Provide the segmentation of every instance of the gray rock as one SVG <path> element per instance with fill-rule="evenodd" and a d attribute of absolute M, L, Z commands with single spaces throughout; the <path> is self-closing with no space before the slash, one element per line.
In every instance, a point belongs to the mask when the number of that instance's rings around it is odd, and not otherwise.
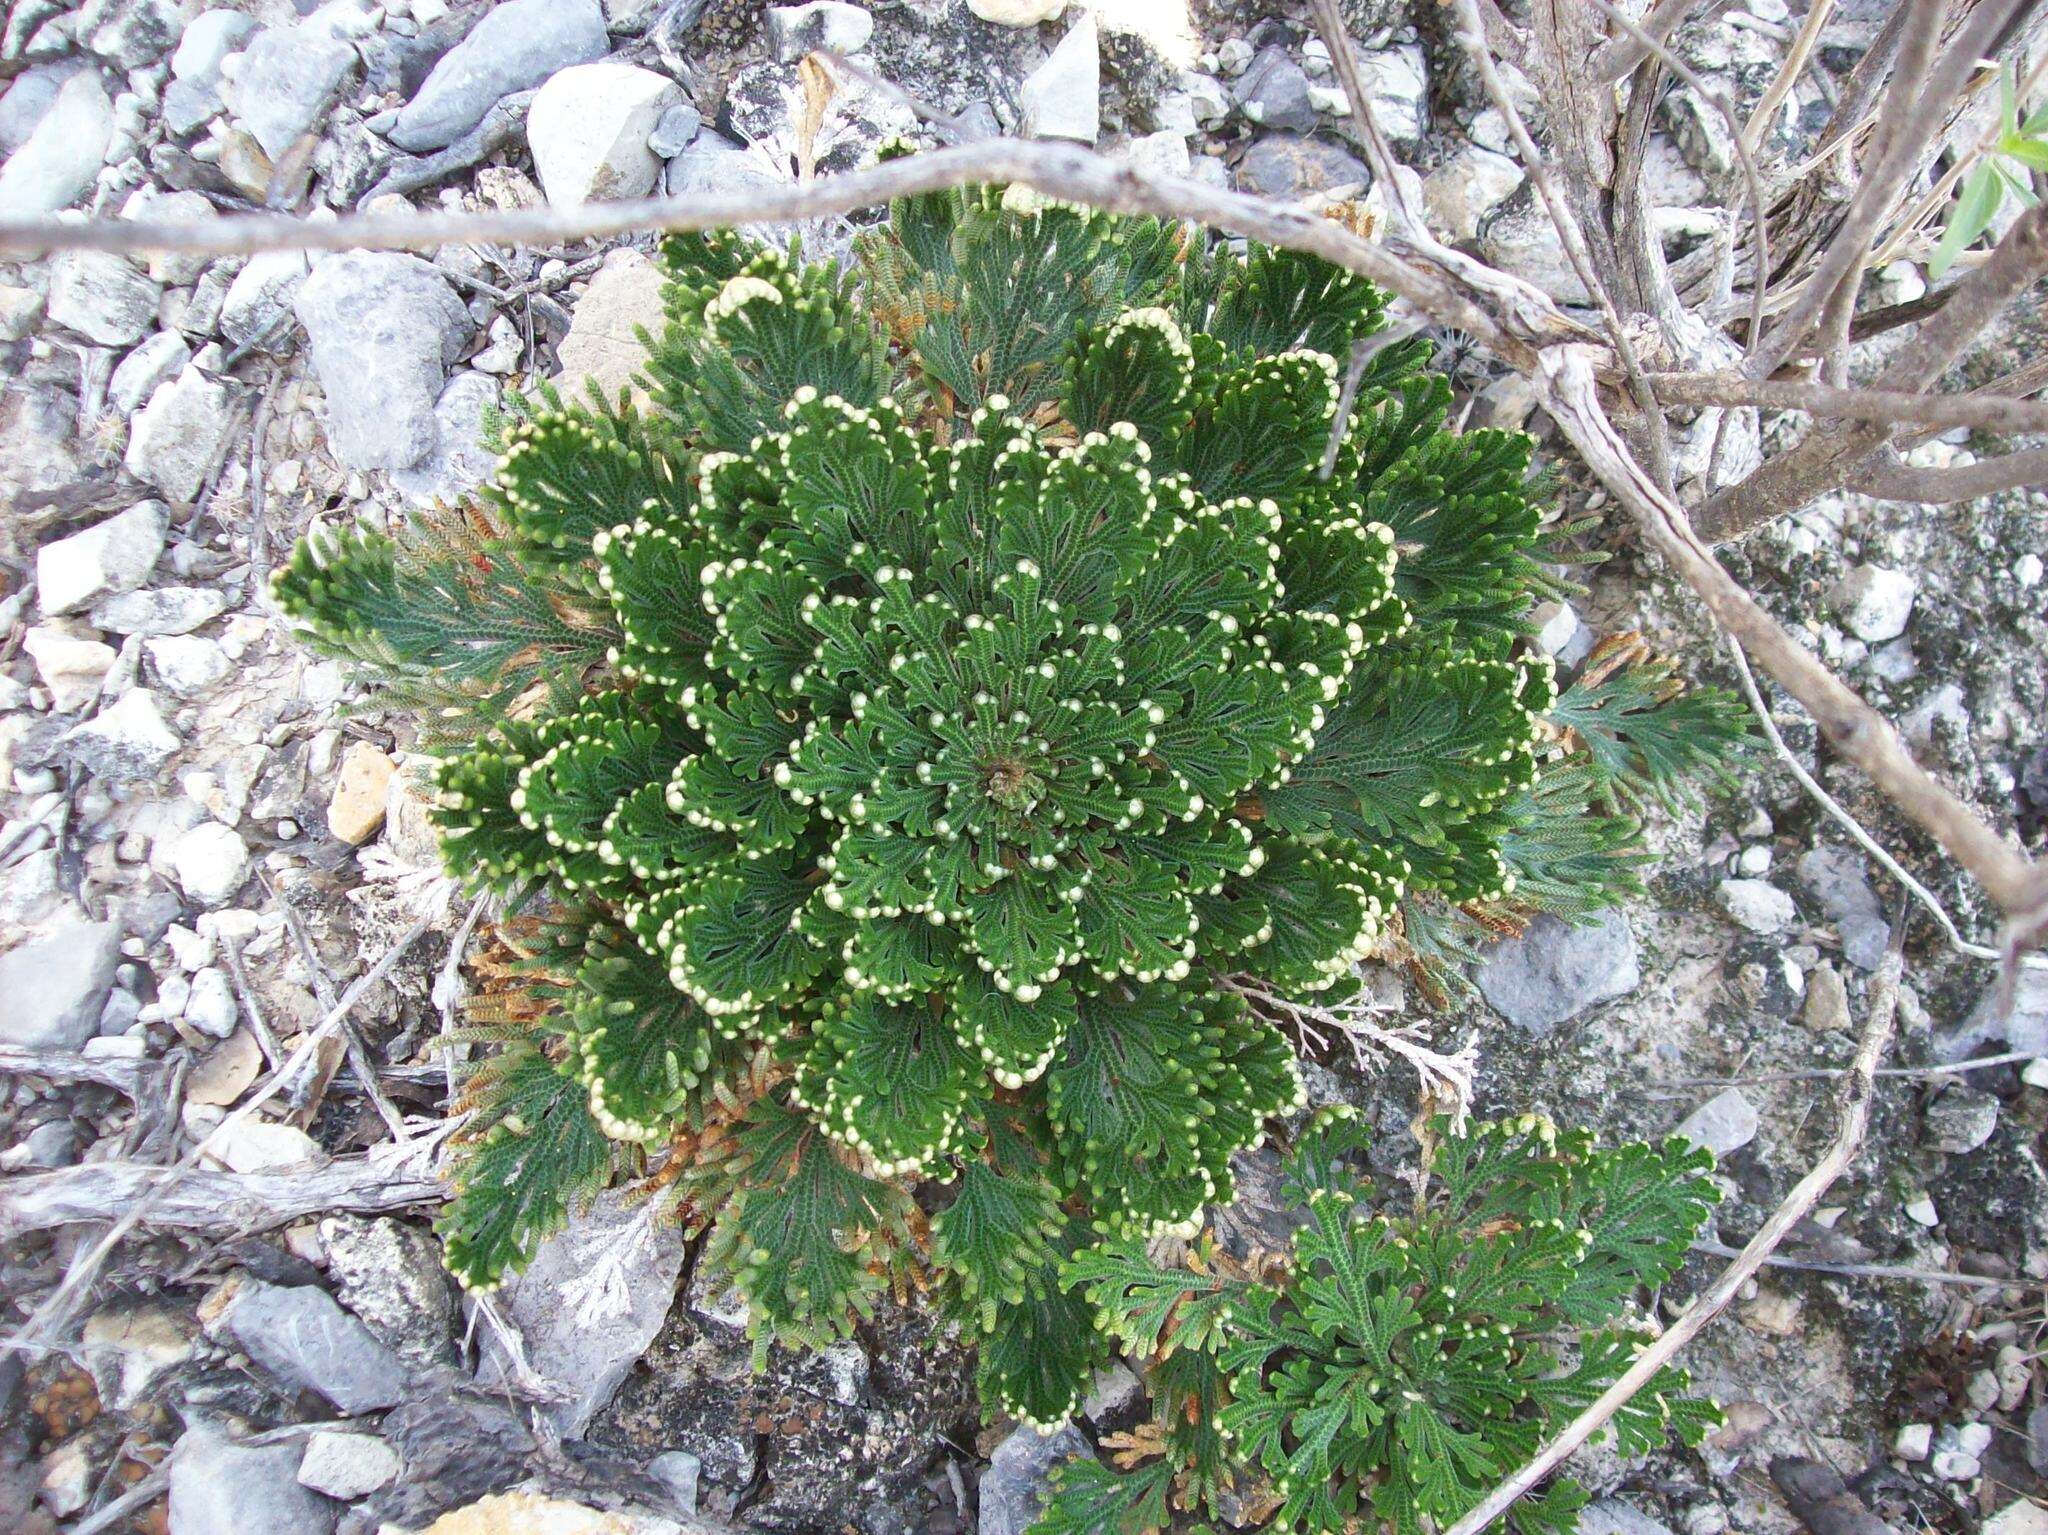
<path fill-rule="evenodd" d="M 399 1473 L 402 1464 L 397 1452 L 375 1435 L 320 1430 L 309 1436 L 296 1475 L 301 1485 L 341 1500 L 357 1500 L 391 1483 Z"/>
<path fill-rule="evenodd" d="M 456 359 L 472 325 L 467 309 L 444 278 L 416 258 L 389 254 L 349 253 L 322 261 L 298 292 L 294 310 L 308 334 L 312 361 L 327 396 L 329 442 L 337 458 L 351 467 L 396 469 L 416 466 L 433 451 L 437 436 L 434 412 L 448 366 Z"/>
<path fill-rule="evenodd" d="M 43 119 L 50 113 L 64 84 L 86 68 L 82 60 L 70 58 L 32 66 L 18 74 L 0 94 L 0 158 L 11 155 L 27 142 Z"/>
<path fill-rule="evenodd" d="M 437 1243 L 425 1231 L 397 1220 L 334 1215 L 321 1221 L 320 1237 L 328 1258 L 328 1271 L 341 1302 L 404 1362 L 418 1369 L 453 1362 L 458 1313 Z"/>
<path fill-rule="evenodd" d="M 270 27 L 254 35 L 221 93 L 227 107 L 274 161 L 281 156 L 304 134 L 317 127 L 358 61 L 354 48 L 309 23 L 288 27 Z"/>
<path fill-rule="evenodd" d="M 1093 1456 L 1089 1442 L 1076 1426 L 1068 1422 L 1051 1435 L 1042 1435 L 1027 1426 L 1016 1429 L 991 1453 L 989 1465 L 979 1481 L 980 1535 L 1024 1535 L 1039 1514 L 1054 1468 L 1069 1460 Z"/>
<path fill-rule="evenodd" d="M 1320 123 L 1320 116 L 1310 99 L 1308 75 L 1283 46 L 1270 45 L 1262 49 L 1232 88 L 1239 108 L 1254 122 L 1271 128 L 1298 133 L 1312 133 Z"/>
<path fill-rule="evenodd" d="M 1984 1145 L 1996 1131 L 1999 1117 L 1999 1100 L 1991 1093 L 1959 1084 L 1951 1084 L 1926 1109 L 1927 1130 L 1940 1151 L 1952 1154 L 1968 1153 Z"/>
<path fill-rule="evenodd" d="M 235 828 L 215 821 L 206 821 L 180 834 L 168 849 L 168 866 L 187 896 L 207 908 L 225 906 L 238 892 L 249 876 L 250 859 L 247 847 Z"/>
<path fill-rule="evenodd" d="M 406 1373 L 398 1357 L 323 1290 L 313 1286 L 279 1286 L 245 1276 L 220 1317 L 220 1325 L 258 1365 L 291 1387 L 318 1393 L 346 1416 L 379 1410 L 395 1405 L 404 1395 Z M 295 1475 L 296 1465 L 287 1469 L 288 1480 Z"/>
<path fill-rule="evenodd" d="M 1578 1520 L 1579 1535 L 1673 1535 L 1668 1526 L 1642 1513 L 1621 1499 L 1609 1497 L 1590 1504 L 1581 1511 Z"/>
<path fill-rule="evenodd" d="M 194 698 L 206 693 L 226 679 L 234 666 L 223 647 L 216 640 L 188 635 L 169 635 L 147 639 L 143 647 L 153 681 L 177 698 Z"/>
<path fill-rule="evenodd" d="M 168 528 L 168 508 L 160 501 L 146 501 L 71 536 L 44 545 L 37 553 L 38 602 L 45 615 L 75 612 L 109 596 L 141 587 L 163 551 Z"/>
<path fill-rule="evenodd" d="M 185 26 L 171 60 L 171 72 L 175 79 L 219 90 L 222 60 L 240 49 L 257 28 L 255 17 L 228 8 L 205 11 Z"/>
<path fill-rule="evenodd" d="M 1911 574 L 1864 563 L 1847 572 L 1832 588 L 1829 598 L 1846 627 L 1861 640 L 1874 644 L 1896 639 L 1907 629 L 1918 586 Z"/>
<path fill-rule="evenodd" d="M 702 1462 L 699 1456 L 683 1450 L 670 1450 L 654 1457 L 646 1467 L 647 1474 L 666 1488 L 679 1511 L 686 1515 L 694 1514 L 697 1510 Z"/>
<path fill-rule="evenodd" d="M 295 1477 L 302 1450 L 292 1443 L 247 1448 L 230 1443 L 217 1429 L 202 1425 L 188 1430 L 178 1441 L 170 1462 L 169 1535 L 285 1535 L 330 1535 L 339 1513 L 339 1506 L 300 1485 Z"/>
<path fill-rule="evenodd" d="M 703 131 L 666 165 L 663 190 L 670 196 L 742 190 L 752 187 L 776 184 L 770 169 L 755 155 L 713 132 Z"/>
<path fill-rule="evenodd" d="M 190 989 L 182 1015 L 183 1020 L 207 1037 L 222 1040 L 233 1034 L 240 1021 L 240 1011 L 231 980 L 226 971 L 210 965 L 201 969 L 192 977 Z"/>
<path fill-rule="evenodd" d="M 183 743 L 165 722 L 154 695 L 144 688 L 132 688 L 93 718 L 69 730 L 60 739 L 60 746 L 74 761 L 98 777 L 117 783 L 153 778 Z"/>
<path fill-rule="evenodd" d="M 559 69 L 604 57 L 609 46 L 599 0 L 508 0 L 485 15 L 464 40 L 440 60 L 412 100 L 401 111 L 388 137 L 400 147 L 416 153 L 448 146 L 479 123 L 501 97 L 539 84 Z"/>
<path fill-rule="evenodd" d="M 1761 1124 L 1758 1113 L 1739 1088 L 1730 1087 L 1697 1108 L 1681 1122 L 1674 1133 L 1712 1151 L 1717 1158 L 1725 1158 L 1754 1139 Z"/>
<path fill-rule="evenodd" d="M 436 437 L 434 448 L 425 460 L 413 468 L 392 470 L 392 481 L 404 493 L 419 501 L 452 503 L 486 479 L 494 468 L 496 455 L 484 438 L 483 421 L 485 411 L 498 402 L 499 383 L 488 375 L 471 370 L 456 372 L 440 395 L 434 410 Z"/>
<path fill-rule="evenodd" d="M 1968 740 L 1972 724 L 1966 693 L 1959 683 L 1947 681 L 1936 686 L 1899 720 L 1899 729 L 1908 742 L 1923 751 L 1934 744 L 1938 728 L 1945 727 L 1961 739 Z"/>
<path fill-rule="evenodd" d="M 1323 141 L 1283 134 L 1272 134 L 1258 139 L 1245 151 L 1234 172 L 1239 189 L 1261 196 L 1277 198 L 1297 198 L 1313 193 L 1327 193 L 1343 187 L 1358 189 L 1369 185 L 1372 177 L 1363 162 L 1345 150 Z"/>
<path fill-rule="evenodd" d="M 666 109 L 648 139 L 648 148 L 663 160 L 668 160 L 681 152 L 697 135 L 702 125 L 701 113 L 686 101 Z"/>
<path fill-rule="evenodd" d="M 40 293 L 31 288 L 0 284 L 0 341 L 17 341 L 26 338 L 41 320 L 44 312 L 44 300 Z"/>
<path fill-rule="evenodd" d="M 1376 120 L 1395 143 L 1418 143 L 1428 128 L 1427 101 L 1428 87 L 1425 57 L 1421 47 L 1413 43 L 1359 54 L 1359 68 Z"/>
<path fill-rule="evenodd" d="M 0 954 L 0 997 L 7 1001 L 0 1009 L 0 1042 L 29 1049 L 76 1050 L 95 1034 L 121 957 L 121 929 L 115 923 L 72 922 L 45 937 Z"/>
<path fill-rule="evenodd" d="M 1475 977 L 1483 995 L 1496 1012 L 1535 1037 L 1546 1038 L 1561 1024 L 1596 1006 L 1632 991 L 1641 982 L 1636 940 L 1623 914 L 1606 910 L 1585 926 L 1574 926 L 1548 914 L 1538 916 L 1524 933 L 1496 944 L 1483 957 Z"/>
<path fill-rule="evenodd" d="M 48 318 L 104 346 L 133 345 L 154 328 L 161 288 L 123 257 L 100 251 L 73 251 L 59 258 L 53 269 L 48 301 Z"/>
<path fill-rule="evenodd" d="M 197 497 L 230 429 L 233 414 L 227 386 L 189 365 L 174 379 L 159 385 L 133 423 L 123 463 L 130 473 L 177 501 L 190 501 Z"/>
<path fill-rule="evenodd" d="M 225 612 L 228 604 L 226 596 L 215 588 L 161 587 L 124 593 L 104 600 L 93 607 L 88 618 L 94 628 L 112 633 L 141 635 L 146 637 L 183 635 Z"/>
<path fill-rule="evenodd" d="M 219 322 L 221 333 L 236 346 L 259 346 L 270 352 L 288 351 L 292 338 L 290 320 L 293 304 L 310 268 L 303 252 L 265 252 L 252 257 L 235 277 L 223 300 Z"/>
<path fill-rule="evenodd" d="M 648 144 L 665 113 L 682 102 L 680 87 L 665 76 L 631 65 L 604 61 L 560 70 L 536 93 L 528 117 L 527 132 L 536 172 L 551 205 L 569 209 L 593 201 L 633 198 L 651 193 L 662 170 L 661 161 Z"/>
<path fill-rule="evenodd" d="M 137 70 L 162 57 L 177 42 L 183 21 L 178 0 L 89 0 L 78 14 L 78 35 L 94 53 L 125 70 Z"/>
<path fill-rule="evenodd" d="M 1741 878 L 1722 881 L 1716 892 L 1716 900 L 1732 921 L 1749 931 L 1763 937 L 1780 932 L 1797 918 L 1796 907 L 1788 894 L 1762 879 Z"/>
<path fill-rule="evenodd" d="M 115 109 L 96 75 L 87 70 L 64 82 L 34 133 L 0 165 L 0 215 L 24 217 L 66 209 L 91 190 L 115 133 Z"/>
<path fill-rule="evenodd" d="M 193 355 L 188 341 L 176 331 L 160 331 L 130 352 L 114 370 L 109 383 L 107 397 L 110 406 L 123 414 L 132 414 L 141 408 L 160 385 L 177 376 Z"/>
<path fill-rule="evenodd" d="M 655 1218 L 655 1207 L 646 1201 L 630 1202 L 616 1190 L 600 1196 L 539 1247 L 526 1270 L 508 1282 L 497 1298 L 501 1312 L 522 1337 L 528 1366 L 543 1379 L 560 1387 L 564 1397 L 540 1408 L 561 1436 L 579 1438 L 593 1416 L 608 1402 L 659 1331 L 673 1300 L 684 1252 L 680 1229 L 674 1222 Z M 509 1361 L 496 1337 L 487 1336 L 477 1378 L 489 1385 L 509 1378 Z"/>
<path fill-rule="evenodd" d="M 767 29 L 771 47 L 780 62 L 793 63 L 814 50 L 827 50 L 841 54 L 853 54 L 866 47 L 873 31 L 873 18 L 861 6 L 841 0 L 810 0 L 802 5 L 770 6 L 766 12 Z"/>
<path fill-rule="evenodd" d="M 1799 878 L 1840 933 L 1844 958 L 1861 969 L 1873 972 L 1884 958 L 1889 939 L 1889 927 L 1878 898 L 1867 877 L 1861 856 L 1844 846 L 1819 846 L 1801 855 L 1796 867 Z"/>
<path fill-rule="evenodd" d="M 1022 132 L 1028 137 L 1069 139 L 1092 146 L 1100 131 L 1100 71 L 1098 26 L 1093 11 L 1081 13 L 1048 58 L 1023 81 L 1018 93 Z"/>

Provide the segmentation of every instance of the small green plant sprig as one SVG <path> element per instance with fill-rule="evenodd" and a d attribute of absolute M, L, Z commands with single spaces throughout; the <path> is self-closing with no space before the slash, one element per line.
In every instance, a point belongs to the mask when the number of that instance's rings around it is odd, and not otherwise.
<path fill-rule="evenodd" d="M 2048 171 L 2048 102 L 2021 118 L 2013 67 L 2009 61 L 1999 70 L 1999 131 L 1964 178 L 1943 234 L 1928 260 L 1929 275 L 1938 278 L 1946 274 L 1959 256 L 1983 235 L 2009 201 L 2030 209 L 2038 200 L 2031 179 L 2032 172 Z"/>
<path fill-rule="evenodd" d="M 1084 1459 L 1066 1466 L 1032 1535 L 1140 1535 L 1167 1527 L 1176 1510 L 1219 1512 L 1227 1494 L 1239 1528 L 1337 1535 L 1374 1528 L 1410 1535 L 1451 1525 L 1624 1372 L 1650 1335 L 1628 1318 L 1638 1299 L 1673 1275 L 1717 1199 L 1710 1152 L 1682 1141 L 1603 1148 L 1534 1116 L 1455 1129 L 1440 1118 L 1425 1136 L 1426 1181 L 1416 1194 L 1403 1187 L 1386 1211 L 1344 1164 L 1365 1137 L 1348 1109 L 1319 1113 L 1294 1153 L 1282 1194 L 1302 1215 L 1290 1252 L 1277 1261 L 1240 1266 L 1199 1250 L 1181 1267 L 1156 1263 L 1142 1243 L 1109 1243 L 1074 1258 L 1067 1277 L 1096 1310 L 1098 1324 L 1150 1364 L 1154 1419 L 1120 1444 L 1119 1468 Z M 1692 1445 L 1721 1418 L 1712 1403 L 1686 1396 L 1685 1372 L 1667 1367 L 1611 1421 L 1621 1452 L 1643 1455 L 1673 1437 Z M 1523 1535 L 1570 1532 L 1585 1494 L 1563 1475 L 1508 1516 Z"/>
<path fill-rule="evenodd" d="M 1531 602 L 1558 589 L 1524 436 L 1447 430 L 1450 391 L 1420 338 L 1384 345 L 1341 423 L 1336 360 L 1383 326 L 1384 295 L 1356 277 L 1292 252 L 1214 245 L 1189 228 L 970 190 L 899 202 L 844 269 L 732 234 L 667 242 L 667 325 L 645 369 L 653 408 L 540 397 L 514 412 L 495 477 L 476 503 L 398 532 L 310 536 L 275 580 L 276 599 L 318 645 L 367 664 L 438 749 L 436 821 L 449 867 L 475 890 L 552 904 L 503 1053 L 474 1085 L 443 1230 L 450 1268 L 470 1287 L 498 1285 L 592 1186 L 654 1168 L 681 1208 L 716 1220 L 705 1260 L 743 1291 L 759 1339 L 820 1343 L 848 1330 L 893 1283 L 930 1283 L 978 1333 L 984 1401 L 1042 1425 L 1070 1414 L 1111 1343 L 1062 1280 L 1068 1260 L 1100 1243 L 1188 1231 L 1233 1190 L 1231 1159 L 1303 1097 L 1289 1041 L 1227 982 L 1336 1003 L 1356 989 L 1358 958 L 1431 925 L 1438 953 L 1541 908 L 1582 915 L 1636 889 L 1637 825 L 1615 794 L 1669 779 L 1679 727 L 1660 695 L 1580 713 L 1612 720 L 1595 755 L 1559 723 L 1553 668 L 1525 642 Z"/>

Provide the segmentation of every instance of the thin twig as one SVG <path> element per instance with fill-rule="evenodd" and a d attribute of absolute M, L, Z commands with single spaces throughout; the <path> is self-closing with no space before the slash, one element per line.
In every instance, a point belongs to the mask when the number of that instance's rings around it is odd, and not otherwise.
<path fill-rule="evenodd" d="M 1788 1194 L 1736 1258 L 1662 1335 L 1642 1349 L 1628 1368 L 1601 1396 L 1450 1529 L 1447 1535 L 1480 1535 L 1597 1432 L 1737 1297 L 1743 1287 L 1849 1165 L 1864 1139 L 1869 1119 L 1875 1068 L 1890 1044 L 1895 1029 L 1905 924 L 1897 924 L 1886 959 L 1875 976 L 1868 1015 L 1850 1073 L 1837 1095 L 1839 1123 L 1830 1148 Z"/>
<path fill-rule="evenodd" d="M 1995 961 L 2003 958 L 2003 950 L 1967 941 L 1936 895 L 1916 878 L 1843 808 L 1805 767 L 1786 743 L 1761 693 L 1740 641 L 1732 633 L 1723 635 L 1743 693 L 1770 746 L 1804 791 L 1833 819 L 1933 917 L 1954 951 L 1972 958 Z M 2048 959 L 2028 955 L 2026 963 L 2048 964 Z"/>
<path fill-rule="evenodd" d="M 1763 1266 L 1848 1277 L 1944 1284 L 1964 1287 L 2001 1289 L 2010 1287 L 2048 1291 L 2048 1283 L 2025 1279 L 2003 1279 L 1909 1266 L 1810 1260 L 1773 1254 L 1763 1259 Z M 1706 1255 L 1733 1258 L 1741 1256 L 1738 1250 L 1715 1241 L 1694 1240 L 1690 1250 Z"/>
<path fill-rule="evenodd" d="M 1351 416 L 1367 365 L 1373 352 L 1373 337 L 1359 336 L 1352 345 L 1345 375 L 1317 476 L 1320 481 L 1327 481 L 1332 477 L 1341 445 L 1347 432 Z"/>
<path fill-rule="evenodd" d="M 340 1026 L 349 1069 L 398 1144 L 410 1140 L 410 1132 L 402 1115 L 384 1091 L 362 1033 L 351 1019 Z M 325 1010 L 336 1004 L 331 982 L 296 909 L 273 888 L 271 895 L 282 913 L 312 984 L 316 999 Z"/>
<path fill-rule="evenodd" d="M 67 1326 L 106 1259 L 168 1193 L 242 1123 L 273 1098 L 314 1055 L 321 1042 L 339 1027 L 362 997 L 390 971 L 430 925 L 430 919 L 422 916 L 345 992 L 336 1005 L 306 1035 L 283 1066 L 214 1129 L 173 1164 L 162 1170 L 100 1239 L 75 1257 L 64 1278 L 19 1330 L 0 1346 L 0 1351 L 28 1349 L 41 1344 Z"/>
<path fill-rule="evenodd" d="M 803 223 L 905 197 L 975 184 L 1017 184 L 1110 211 L 1189 219 L 1221 230 L 1314 254 L 1371 279 L 1508 356 L 1536 341 L 1578 338 L 1587 333 L 1539 291 L 1472 262 L 1464 283 L 1305 209 L 1153 173 L 1070 144 L 997 138 L 899 158 L 851 173 L 728 193 L 591 202 L 574 209 L 537 208 L 487 212 L 349 214 L 319 222 L 271 213 L 226 216 L 208 221 L 0 219 L 0 254 L 27 256 L 75 249 L 232 255 L 275 250 L 429 250 L 452 243 L 536 246 L 605 239 L 652 231 L 698 231 L 764 223 Z M 1491 276 L 1487 297 L 1501 306 L 1496 315 L 1474 299 L 1471 279 Z"/>
<path fill-rule="evenodd" d="M 1592 0 L 1605 16 L 1656 57 L 1720 115 L 1731 134 L 1734 151 L 1750 199 L 1752 264 L 1750 333 L 1747 339 L 1747 351 L 1752 354 L 1761 337 L 1770 266 L 1767 208 L 1762 179 L 1751 146 L 1746 142 L 1722 92 L 1713 88 L 1661 41 L 1653 39 L 1627 15 L 1603 0 Z"/>
<path fill-rule="evenodd" d="M 1744 1086 L 1815 1080 L 1832 1080 L 1850 1074 L 1854 1067 L 1821 1067 L 1754 1074 L 1737 1077 L 1679 1079 L 1659 1085 L 1668 1088 L 1694 1088 Z M 1890 1079 L 1922 1079 L 1964 1074 L 1971 1071 L 2032 1061 L 2040 1057 L 2034 1052 L 2013 1051 L 1947 1064 L 1912 1067 L 1878 1068 L 1873 1076 Z"/>
<path fill-rule="evenodd" d="M 1834 10 L 1834 0 L 1815 0 L 1810 7 L 1786 59 L 1737 138 L 1737 142 L 1752 154 L 1772 119 L 1794 87 Z"/>
<path fill-rule="evenodd" d="M 1954 98 L 2022 0 L 1981 0 L 1940 60 L 1928 71 L 1924 88 L 1913 78 L 1895 78 L 1888 93 L 1888 104 L 1877 128 L 1878 139 L 1887 146 L 1877 165 L 1865 172 L 1853 201 L 1796 300 L 1751 360 L 1749 368 L 1755 377 L 1769 377 L 1806 339 L 1822 309 L 1839 284 L 1858 271 L 1900 187 L 1926 151 L 1924 136 L 1907 127 Z M 1942 0 L 1912 0 L 1916 18 L 1931 16 L 1922 26 L 1938 28 Z M 1912 52 L 1913 42 L 1910 35 L 1902 53 L 1902 69 Z M 1899 122 L 1897 133 L 1887 134 L 1887 121 Z"/>
<path fill-rule="evenodd" d="M 1751 405 L 1763 408 L 1796 410 L 1815 415 L 1887 423 L 1912 422 L 1943 431 L 1958 427 L 1999 433 L 2048 432 L 2048 402 L 2014 397 L 2010 393 L 1929 394 L 1920 392 L 1842 387 L 1796 380 L 1752 380 L 1735 373 L 1654 373 L 1649 376 L 1661 396 L 1670 403 L 1709 406 Z"/>

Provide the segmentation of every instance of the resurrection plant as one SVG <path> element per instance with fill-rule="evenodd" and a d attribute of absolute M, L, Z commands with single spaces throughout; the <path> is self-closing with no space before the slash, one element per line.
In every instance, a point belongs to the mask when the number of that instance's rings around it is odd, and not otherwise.
<path fill-rule="evenodd" d="M 1154 1417 L 1135 1433 L 1111 1440 L 1118 1468 L 1084 1460 L 1068 1465 L 1033 1535 L 1139 1535 L 1166 1527 L 1173 1509 L 1231 1510 L 1233 1527 L 1339 1535 L 1373 1526 L 1407 1535 L 1448 1527 L 1624 1372 L 1649 1333 L 1627 1318 L 1638 1298 L 1673 1275 L 1717 1199 L 1710 1152 L 1682 1140 L 1604 1149 L 1533 1116 L 1459 1129 L 1440 1119 L 1425 1136 L 1423 1184 L 1393 1215 L 1375 1209 L 1370 1189 L 1343 1165 L 1364 1139 L 1358 1122 L 1342 1109 L 1320 1113 L 1291 1158 L 1281 1196 L 1301 1217 L 1288 1255 L 1242 1265 L 1210 1249 L 1171 1267 L 1154 1262 L 1141 1242 L 1110 1242 L 1076 1257 L 1069 1273 L 1109 1334 L 1152 1365 Z M 1612 1419 L 1614 1443 L 1623 1454 L 1645 1454 L 1673 1435 L 1692 1445 L 1722 1418 L 1711 1402 L 1685 1397 L 1686 1373 L 1667 1366 Z M 1516 1506 L 1508 1521 L 1525 1535 L 1572 1530 L 1585 1493 L 1568 1475 Z"/>
<path fill-rule="evenodd" d="M 528 401 L 507 425 L 497 474 L 476 503 L 397 532 L 309 536 L 276 580 L 276 598 L 317 643 L 370 664 L 440 756 L 436 818 L 451 871 L 499 898 L 544 891 L 525 1000 L 490 1032 L 506 1044 L 476 1079 L 444 1231 L 450 1268 L 470 1287 L 497 1285 L 591 1188 L 648 1170 L 684 1219 L 716 1222 L 707 1258 L 741 1288 L 759 1338 L 817 1342 L 848 1330 L 891 1283 L 926 1283 L 979 1332 L 984 1400 L 1042 1425 L 1070 1414 L 1111 1342 L 1062 1281 L 1069 1258 L 1100 1243 L 1195 1229 L 1269 1119 L 1304 1102 L 1287 1027 L 1336 1020 L 1357 1046 L 1375 1035 L 1352 1001 L 1367 954 L 1450 978 L 1475 939 L 1545 909 L 1581 915 L 1636 889 L 1635 800 L 1716 759 L 1738 730 L 1726 698 L 1680 692 L 1645 656 L 1604 665 L 1564 700 L 1526 634 L 1554 552 L 1519 435 L 1446 429 L 1450 391 L 1418 337 L 1372 351 L 1340 421 L 1340 360 L 1385 324 L 1380 291 L 1301 254 L 1213 245 L 1191 228 L 970 191 L 899 202 L 844 269 L 726 233 L 668 241 L 667 325 L 646 366 L 651 403 Z"/>

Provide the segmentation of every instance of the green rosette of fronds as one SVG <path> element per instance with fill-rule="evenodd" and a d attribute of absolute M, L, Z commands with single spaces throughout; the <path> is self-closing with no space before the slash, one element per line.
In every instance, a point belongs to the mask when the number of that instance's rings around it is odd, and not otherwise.
<path fill-rule="evenodd" d="M 1188 1231 L 1232 1191 L 1231 1159 L 1303 1098 L 1289 1042 L 1227 983 L 1250 976 L 1267 996 L 1340 995 L 1418 890 L 1461 904 L 1508 901 L 1531 817 L 1512 814 L 1557 748 L 1552 668 L 1521 639 L 1548 538 L 1520 436 L 1446 429 L 1449 395 L 1416 340 L 1382 346 L 1340 422 L 1340 360 L 1384 325 L 1381 292 L 1307 256 L 1213 246 L 1186 228 L 972 191 L 900 203 L 841 268 L 731 234 L 668 241 L 667 321 L 645 368 L 650 407 L 532 401 L 509 421 L 496 475 L 475 506 L 398 535 L 315 536 L 278 576 L 276 598 L 315 642 L 381 669 L 442 755 L 436 815 L 449 868 L 477 892 L 550 895 L 605 914 L 606 938 L 575 966 L 567 1026 L 539 1056 L 577 1084 L 625 1167 L 673 1142 L 669 1177 L 720 1227 L 710 1250 L 748 1297 L 761 1338 L 826 1339 L 850 1327 L 882 1287 L 921 1266 L 981 1334 L 988 1402 L 1042 1424 L 1068 1415 L 1109 1346 L 1060 1279 L 1067 1260 L 1101 1242 Z M 491 1286 L 521 1262 L 563 1203 L 532 1196 L 552 1167 L 529 1122 L 457 1163 L 451 1263 L 466 1285 Z M 1613 838 L 1571 866 L 1581 905 L 1598 905 L 1600 854 L 1619 890 L 1631 864 Z M 484 1219 L 509 1202 L 537 1219 Z"/>

